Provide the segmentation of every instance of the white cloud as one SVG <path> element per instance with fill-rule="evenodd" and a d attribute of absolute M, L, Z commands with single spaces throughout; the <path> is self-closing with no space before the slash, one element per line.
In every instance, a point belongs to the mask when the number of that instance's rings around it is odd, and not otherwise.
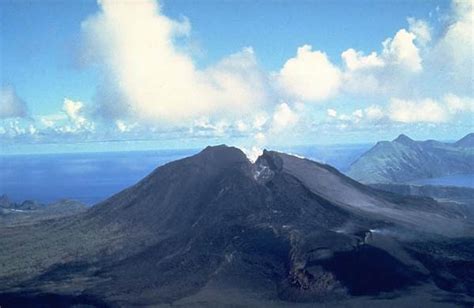
<path fill-rule="evenodd" d="M 426 122 L 439 123 L 446 122 L 455 116 L 460 115 L 466 115 L 470 113 L 474 113 L 474 99 L 471 97 L 460 97 L 450 93 L 443 96 L 440 100 L 436 100 L 429 98 L 425 98 L 418 101 L 414 100 L 404 100 L 392 97 L 389 109 L 389 116 L 391 120 L 398 122 L 410 123 L 419 122 Z"/>
<path fill-rule="evenodd" d="M 49 128 L 54 127 L 57 123 L 62 121 L 66 119 L 67 117 L 65 114 L 61 113 L 56 113 L 58 114 L 53 114 L 41 116 L 39 117 L 39 121 L 44 127 Z"/>
<path fill-rule="evenodd" d="M 82 131 L 92 131 L 96 128 L 93 122 L 88 120 L 85 115 L 85 106 L 82 102 L 78 101 L 73 101 L 65 97 L 62 110 L 66 114 L 69 121 L 71 125 L 68 124 L 59 128 L 63 132 L 72 133 L 76 133 Z"/>
<path fill-rule="evenodd" d="M 25 117 L 27 114 L 27 109 L 26 104 L 17 94 L 15 90 L 12 86 L 7 85 L 0 88 L 0 118 Z"/>
<path fill-rule="evenodd" d="M 253 128 L 257 130 L 262 130 L 267 123 L 268 121 L 268 116 L 262 113 L 263 114 L 257 114 L 254 119 L 253 124 Z"/>
<path fill-rule="evenodd" d="M 422 60 L 420 49 L 416 46 L 415 41 L 417 35 L 404 29 L 400 29 L 392 38 L 388 38 L 382 42 L 382 50 L 380 55 L 374 51 L 367 55 L 361 51 L 357 51 L 351 48 L 341 53 L 341 57 L 344 63 L 343 80 L 343 89 L 348 93 L 359 95 L 394 95 L 406 90 L 414 78 L 418 77 L 422 69 Z M 424 22 L 412 20 L 413 27 L 418 26 L 415 30 L 420 32 Z"/>
<path fill-rule="evenodd" d="M 414 18 L 410 17 L 407 19 L 409 26 L 409 32 L 413 33 L 415 36 L 415 40 L 419 42 L 421 45 L 425 45 L 431 41 L 431 31 L 430 27 L 426 21 L 422 20 L 418 20 Z"/>
<path fill-rule="evenodd" d="M 214 123 L 207 118 L 205 116 L 194 121 L 194 125 L 191 132 L 196 135 L 207 136 L 222 136 L 226 135 L 231 127 L 231 125 L 228 121 L 224 120 L 220 120 Z"/>
<path fill-rule="evenodd" d="M 393 37 L 388 38 L 382 42 L 382 49 L 379 55 L 375 50 L 366 56 L 363 51 L 356 51 L 352 47 L 341 53 L 341 57 L 344 63 L 343 78 L 343 89 L 347 92 L 354 95 L 391 96 L 406 92 L 407 87 L 411 87 L 413 79 L 418 78 L 423 69 L 423 61 L 420 48 L 415 43 L 414 41 L 426 43 L 430 38 L 430 34 L 428 26 L 424 21 L 412 19 L 408 19 L 410 26 L 410 31 L 403 29 L 398 30 Z"/>
<path fill-rule="evenodd" d="M 368 120 L 379 120 L 383 118 L 385 116 L 381 107 L 377 105 L 372 105 L 364 109 L 364 111 L 365 115 Z"/>
<path fill-rule="evenodd" d="M 37 133 L 38 131 L 36 127 L 34 125 L 30 124 L 28 127 L 28 131 L 30 135 L 33 135 Z"/>
<path fill-rule="evenodd" d="M 392 98 L 389 107 L 389 115 L 390 119 L 396 122 L 409 123 L 423 122 L 440 123 L 448 121 L 448 116 L 446 111 L 441 104 L 431 99 L 427 98 L 420 101 L 397 99 L 399 98 Z"/>
<path fill-rule="evenodd" d="M 348 114 L 341 114 L 330 108 L 332 117 L 337 120 L 338 125 L 341 124 L 352 125 L 351 127 L 355 128 L 354 124 L 359 124 L 363 126 L 370 127 L 375 124 L 389 124 L 390 121 L 394 123 L 405 123 L 409 124 L 414 123 L 445 123 L 459 116 L 464 116 L 473 117 L 469 114 L 474 113 L 474 99 L 471 97 L 460 97 L 450 93 L 441 97 L 440 99 L 426 98 L 415 100 L 395 98 L 391 99 L 389 105 L 386 109 L 378 105 L 372 105 L 364 109 L 357 109 Z"/>
<path fill-rule="evenodd" d="M 338 116 L 338 120 L 343 121 L 350 121 L 351 119 L 351 117 L 350 116 L 345 114 L 342 114 Z"/>
<path fill-rule="evenodd" d="M 340 123 L 342 124 L 338 124 L 337 127 L 339 130 L 344 130 L 349 127 L 348 124 L 344 123 Z"/>
<path fill-rule="evenodd" d="M 249 128 L 249 127 L 244 121 L 240 120 L 238 120 L 235 124 L 238 131 L 240 132 L 244 132 L 248 130 Z"/>
<path fill-rule="evenodd" d="M 247 47 L 241 51 L 224 59 L 215 65 L 202 70 L 196 68 L 191 57 L 176 47 L 174 38 L 191 33 L 189 21 L 177 22 L 163 15 L 157 2 L 153 0 L 145 0 L 136 2 L 103 0 L 99 2 L 100 12 L 81 23 L 88 47 L 86 55 L 90 61 L 95 61 L 102 64 L 107 82 L 99 88 L 99 94 L 102 112 L 115 117 L 130 114 L 146 120 L 177 123 L 198 117 L 224 113 L 241 115 L 250 112 L 266 100 L 265 79 L 259 70 L 253 50 Z"/>
<path fill-rule="evenodd" d="M 359 109 L 355 110 L 352 114 L 353 121 L 357 123 L 361 121 L 363 119 L 364 115 L 364 113 L 362 109 Z"/>
<path fill-rule="evenodd" d="M 287 60 L 283 67 L 276 76 L 276 79 L 281 91 L 287 95 L 303 101 L 310 101 L 314 102 L 324 100 L 334 96 L 338 93 L 341 81 L 341 71 L 333 64 L 332 64 L 325 53 L 320 51 L 312 51 L 311 45 L 305 45 L 298 48 L 296 57 Z"/>
<path fill-rule="evenodd" d="M 400 29 L 393 38 L 388 38 L 381 43 L 383 48 L 380 57 L 376 52 L 372 52 L 366 57 L 362 51 L 357 51 L 351 48 L 345 51 L 341 54 L 341 58 L 343 59 L 348 72 L 360 70 L 381 69 L 379 68 L 387 67 L 387 69 L 401 69 L 410 72 L 418 72 L 422 70 L 422 60 L 419 48 L 415 45 L 414 41 L 417 35 L 404 29 Z M 419 24 L 425 24 L 421 21 L 411 21 L 417 25 L 416 31 L 421 31 Z M 429 31 L 427 35 L 425 32 L 425 41 Z"/>
<path fill-rule="evenodd" d="M 472 93 L 474 78 L 474 59 L 473 55 L 474 45 L 473 23 L 474 19 L 474 2 L 470 0 L 454 0 L 452 3 L 452 13 L 451 20 L 444 31 L 444 35 L 437 41 L 429 55 L 429 60 L 433 68 L 430 72 L 436 77 L 440 86 L 446 85 L 450 87 L 449 92 L 455 87 L 467 93 Z"/>
<path fill-rule="evenodd" d="M 138 123 L 132 123 L 130 124 L 123 120 L 116 120 L 115 123 L 117 129 L 122 133 L 124 133 L 131 132 L 134 128 L 138 126 Z"/>
<path fill-rule="evenodd" d="M 414 43 L 416 35 L 404 29 L 400 29 L 393 38 L 388 38 L 382 43 L 383 47 L 382 56 L 390 62 L 404 68 L 408 71 L 414 72 L 418 72 L 422 70 L 422 61 L 418 48 Z"/>
<path fill-rule="evenodd" d="M 14 120 L 9 122 L 9 129 L 11 134 L 14 135 L 22 135 L 26 133 L 26 128 L 23 127 L 18 120 Z"/>
<path fill-rule="evenodd" d="M 128 130 L 128 126 L 121 120 L 116 120 L 115 123 L 117 127 L 120 132 L 127 132 Z"/>
<path fill-rule="evenodd" d="M 473 113 L 474 111 L 474 98 L 468 97 L 460 97 L 455 95 L 451 93 L 447 93 L 443 98 L 443 100 L 446 104 L 449 112 L 453 114 L 459 113 L 462 112 L 469 112 Z"/>
<path fill-rule="evenodd" d="M 351 48 L 342 53 L 341 56 L 344 61 L 346 68 L 351 71 L 353 70 L 366 69 L 377 67 L 383 67 L 385 64 L 383 60 L 378 56 L 376 52 L 373 52 L 366 56 L 361 51 L 357 51 Z"/>
<path fill-rule="evenodd" d="M 191 24 L 186 18 L 176 21 L 163 15 L 157 2 L 150 0 L 136 2 L 104 0 L 99 2 L 100 11 L 83 22 L 82 28 L 86 41 L 86 58 L 98 65 L 105 81 L 98 88 L 98 110 L 114 119 L 107 126 L 106 137 L 111 132 L 116 134 L 130 132 L 144 133 L 168 130 L 176 135 L 224 137 L 236 136 L 253 140 L 260 144 L 284 140 L 291 128 L 296 133 L 317 125 L 325 125 L 343 130 L 388 125 L 395 127 L 401 123 L 436 123 L 445 122 L 473 112 L 472 86 L 473 82 L 472 32 L 473 6 L 472 1 L 453 1 L 453 15 L 444 30 L 423 20 L 408 18 L 405 29 L 401 27 L 382 43 L 376 51 L 358 51 L 351 47 L 341 53 L 342 65 L 333 64 L 323 50 L 313 50 L 309 44 L 298 48 L 295 56 L 283 62 L 280 71 L 266 74 L 259 67 L 254 50 L 247 47 L 205 68 L 198 68 L 185 45 L 191 37 Z M 33 127 L 23 123 L 3 126 L 5 132 L 40 135 L 41 130 L 56 133 L 102 132 L 101 123 L 92 121 L 88 105 L 81 102 L 65 99 L 62 114 L 38 117 Z M 2 90 L 0 117 L 26 114 L 26 104 L 6 104 Z M 319 108 L 305 102 L 327 101 L 333 98 L 343 98 L 326 109 L 328 119 L 319 119 L 322 113 L 310 114 Z M 361 97 L 380 105 L 341 106 L 343 101 L 361 101 Z M 266 103 L 282 101 L 288 102 L 272 105 Z M 21 101 L 15 94 L 14 102 Z"/>
<path fill-rule="evenodd" d="M 36 138 L 39 130 L 30 119 L 15 117 L 16 118 L 4 119 L 0 122 L 0 136 L 8 138 L 18 138 L 16 137 L 25 138 Z"/>
<path fill-rule="evenodd" d="M 337 117 L 337 111 L 334 109 L 330 109 L 332 108 L 328 109 L 327 110 L 327 114 L 329 117 L 333 117 L 333 118 Z"/>
<path fill-rule="evenodd" d="M 298 122 L 298 116 L 286 103 L 282 103 L 277 106 L 272 119 L 272 129 L 276 132 L 278 132 L 290 127 L 294 125 Z"/>
<path fill-rule="evenodd" d="M 266 141 L 266 137 L 264 133 L 260 132 L 256 133 L 254 137 L 255 141 L 259 144 L 264 144 Z"/>
<path fill-rule="evenodd" d="M 85 117 L 81 115 L 83 111 L 84 107 L 83 103 L 79 101 L 76 102 L 71 100 L 65 97 L 63 105 L 63 110 L 72 122 L 78 125 L 83 125 L 86 121 Z"/>
<path fill-rule="evenodd" d="M 344 72 L 343 79 L 343 88 L 346 92 L 357 95 L 363 94 L 366 95 L 380 95 L 380 93 L 388 91 L 387 90 L 385 79 L 381 76 L 379 71 L 365 70 L 356 70 L 352 71 L 348 71 Z"/>
<path fill-rule="evenodd" d="M 358 109 L 353 112 L 350 114 L 341 113 L 337 111 L 334 109 L 327 109 L 326 113 L 329 117 L 329 118 L 344 122 L 352 121 L 357 122 L 363 117 L 362 110 Z"/>

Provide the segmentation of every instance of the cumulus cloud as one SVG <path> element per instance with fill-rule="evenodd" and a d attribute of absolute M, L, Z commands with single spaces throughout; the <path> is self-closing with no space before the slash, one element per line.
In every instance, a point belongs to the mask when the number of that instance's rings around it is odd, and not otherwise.
<path fill-rule="evenodd" d="M 331 109 L 327 109 L 327 114 L 328 116 L 333 118 L 337 117 L 337 111 L 335 109 L 329 108 Z"/>
<path fill-rule="evenodd" d="M 198 135 L 215 136 L 222 136 L 226 135 L 231 127 L 231 124 L 226 120 L 222 119 L 215 122 L 211 122 L 208 118 L 204 117 L 198 119 L 194 121 L 194 125 L 192 129 L 194 133 Z"/>
<path fill-rule="evenodd" d="M 317 51 L 313 51 L 311 45 L 305 45 L 298 48 L 296 57 L 289 59 L 283 66 L 276 76 L 276 80 L 282 92 L 291 97 L 304 101 L 316 102 L 325 100 L 337 94 L 341 83 L 341 72 L 329 59 L 325 52 Z"/>
<path fill-rule="evenodd" d="M 407 18 L 408 26 L 397 31 L 394 36 L 383 41 L 381 50 L 367 53 L 350 48 L 340 54 L 343 61 L 343 74 L 342 89 L 351 95 L 363 95 L 382 96 L 386 98 L 411 95 L 415 97 L 423 94 L 441 96 L 445 93 L 453 92 L 459 95 L 472 95 L 474 59 L 471 54 L 474 49 L 473 40 L 474 1 L 454 0 L 446 24 L 438 31 L 433 31 L 433 27 L 426 20 Z M 441 35 L 432 35 L 437 32 Z"/>
<path fill-rule="evenodd" d="M 262 130 L 267 123 L 268 121 L 268 117 L 266 114 L 262 113 L 255 115 L 253 122 L 253 128 L 257 130 Z"/>
<path fill-rule="evenodd" d="M 52 114 L 41 116 L 39 118 L 39 123 L 41 123 L 44 127 L 49 128 L 51 128 L 55 126 L 62 121 L 68 118 L 67 117 L 64 113 L 58 113 L 56 114 Z"/>
<path fill-rule="evenodd" d="M 429 26 L 424 21 L 412 19 L 407 19 L 410 24 L 409 30 L 403 29 L 398 30 L 393 37 L 389 37 L 382 42 L 382 48 L 380 53 L 373 51 L 367 55 L 363 52 L 350 48 L 340 54 L 344 64 L 343 77 L 343 90 L 348 93 L 358 95 L 394 95 L 398 93 L 406 91 L 414 79 L 418 78 L 423 69 L 423 61 L 420 47 L 415 43 L 425 44 L 431 39 Z"/>
<path fill-rule="evenodd" d="M 82 131 L 94 131 L 95 127 L 94 123 L 86 118 L 85 106 L 82 102 L 78 101 L 74 101 L 65 97 L 63 104 L 62 110 L 66 115 L 70 123 L 59 128 L 62 132 L 74 133 Z"/>
<path fill-rule="evenodd" d="M 424 123 L 433 124 L 446 123 L 458 117 L 466 116 L 471 118 L 474 113 L 474 99 L 470 97 L 462 97 L 449 93 L 438 99 L 431 98 L 411 99 L 391 98 L 388 106 L 385 108 L 379 105 L 371 105 L 363 109 L 356 109 L 350 113 L 341 113 L 333 109 L 328 109 L 327 114 L 330 120 L 329 123 L 335 123 L 339 125 L 344 125 L 345 128 L 349 127 L 356 129 L 356 124 L 360 124 L 359 126 L 371 127 L 371 125 L 391 125 L 399 123 L 411 124 L 416 123 Z"/>
<path fill-rule="evenodd" d="M 343 130 L 380 125 L 408 125 L 412 123 L 444 123 L 474 111 L 472 94 L 473 76 L 472 37 L 473 1 L 453 1 L 451 17 L 443 30 L 421 19 L 408 18 L 406 25 L 381 42 L 380 49 L 363 51 L 349 48 L 341 53 L 341 65 L 332 62 L 322 48 L 303 45 L 296 49 L 296 55 L 282 62 L 279 71 L 272 73 L 264 72 L 259 66 L 255 51 L 248 46 L 206 67 L 198 67 L 184 44 L 191 38 L 191 22 L 184 17 L 177 21 L 165 16 L 156 0 L 128 1 L 99 0 L 99 12 L 85 20 L 81 26 L 85 41 L 83 57 L 90 63 L 96 64 L 102 77 L 97 89 L 98 112 L 113 120 L 106 125 L 119 136 L 136 135 L 168 130 L 176 132 L 176 136 L 228 137 L 249 138 L 259 145 L 271 143 L 290 131 L 323 124 Z M 93 122 L 89 104 L 65 98 L 61 111 L 55 114 L 39 117 L 34 124 L 13 122 L 3 127 L 4 134 L 42 135 L 45 131 L 71 136 L 81 133 L 102 132 L 99 122 Z M 0 99 L 0 118 L 24 116 L 27 112 L 25 104 L 11 88 L 2 88 Z M 306 102 L 330 102 L 333 98 L 337 102 L 320 110 Z M 378 103 L 374 105 L 361 105 L 361 98 Z M 304 105 L 308 112 L 300 110 L 300 105 Z M 346 103 L 355 102 L 353 107 Z"/>
<path fill-rule="evenodd" d="M 441 104 L 431 99 L 427 98 L 420 101 L 397 99 L 399 98 L 393 98 L 390 103 L 389 110 L 389 116 L 391 120 L 404 123 L 425 122 L 439 123 L 446 122 L 448 118 L 445 110 Z"/>
<path fill-rule="evenodd" d="M 383 47 L 382 56 L 389 62 L 404 68 L 408 71 L 417 72 L 422 71 L 422 60 L 418 48 L 414 42 L 416 35 L 404 29 L 402 29 L 397 32 L 393 38 L 388 38 L 382 43 Z"/>
<path fill-rule="evenodd" d="M 17 120 L 13 120 L 13 121 L 8 122 L 7 129 L 7 133 L 8 131 L 10 135 L 22 135 L 26 133 L 27 132 L 27 128 L 19 123 L 21 122 Z"/>
<path fill-rule="evenodd" d="M 379 56 L 375 51 L 366 56 L 362 51 L 357 51 L 351 48 L 343 52 L 341 55 L 347 71 L 350 72 L 362 70 L 366 72 L 372 69 L 379 69 L 385 67 L 389 70 L 401 70 L 409 72 L 418 72 L 422 70 L 422 60 L 419 49 L 414 42 L 417 36 L 414 32 L 407 31 L 406 29 L 400 29 L 393 38 L 391 36 L 382 42 L 382 51 Z M 426 25 L 421 21 L 417 21 L 410 19 L 413 24 L 412 28 L 416 26 L 413 31 L 419 31 L 417 32 L 427 31 L 427 33 L 419 34 L 424 36 L 421 40 L 427 41 L 429 34 L 429 29 L 419 30 L 424 27 L 419 24 Z"/>
<path fill-rule="evenodd" d="M 410 17 L 407 19 L 409 26 L 409 32 L 413 33 L 415 36 L 415 40 L 419 42 L 421 45 L 425 45 L 431 41 L 431 31 L 430 27 L 427 22 L 423 20 L 419 20 L 412 17 Z"/>
<path fill-rule="evenodd" d="M 361 51 L 357 51 L 351 48 L 342 53 L 341 56 L 348 70 L 351 71 L 362 69 L 368 69 L 376 67 L 384 67 L 385 63 L 377 54 L 375 51 L 366 56 Z"/>
<path fill-rule="evenodd" d="M 345 121 L 349 121 L 351 120 L 351 116 L 346 114 L 340 114 L 337 118 L 338 120 Z"/>
<path fill-rule="evenodd" d="M 462 113 L 460 112 L 467 113 L 474 113 L 474 99 L 470 97 L 460 97 L 455 95 L 451 93 L 449 93 L 445 95 L 443 99 L 447 106 L 449 112 L 453 114 Z"/>
<path fill-rule="evenodd" d="M 348 123 L 355 124 L 360 123 L 364 121 L 366 122 L 370 122 L 382 119 L 385 116 L 381 107 L 376 105 L 372 105 L 364 109 L 356 109 L 349 113 L 341 113 L 336 110 L 331 108 L 327 110 L 327 115 L 331 122 L 337 122 L 343 122 L 339 124 L 346 128 Z"/>
<path fill-rule="evenodd" d="M 452 14 L 449 22 L 444 30 L 444 34 L 436 41 L 428 56 L 428 60 L 432 67 L 431 74 L 436 77 L 437 82 L 442 86 L 448 86 L 452 89 L 455 88 L 466 93 L 472 94 L 474 79 L 474 59 L 473 55 L 474 45 L 473 25 L 474 17 L 474 1 L 454 0 L 452 3 Z"/>
<path fill-rule="evenodd" d="M 408 100 L 393 98 L 391 100 L 389 108 L 389 116 L 393 121 L 406 123 L 423 122 L 440 123 L 445 122 L 457 116 L 467 115 L 472 118 L 472 113 L 474 113 L 474 99 L 470 97 L 461 97 L 450 93 L 437 100 L 430 98 L 424 98 L 420 100 Z"/>
<path fill-rule="evenodd" d="M 257 143 L 257 144 L 261 145 L 265 144 L 267 139 L 264 133 L 260 132 L 257 132 L 254 136 L 254 138 Z"/>
<path fill-rule="evenodd" d="M 372 120 L 379 120 L 383 118 L 384 117 L 384 113 L 381 107 L 377 105 L 372 105 L 364 109 L 364 112 L 367 119 Z"/>
<path fill-rule="evenodd" d="M 99 87 L 100 110 L 107 115 L 118 117 L 130 114 L 142 119 L 156 121 L 178 123 L 198 117 L 222 113 L 240 115 L 249 112 L 266 101 L 265 78 L 258 68 L 256 57 L 252 48 L 246 48 L 203 70 L 197 69 L 191 56 L 175 45 L 176 38 L 190 34 L 190 24 L 188 20 L 176 21 L 164 16 L 157 2 L 153 0 L 146 0 L 135 2 L 125 1 L 99 0 L 100 12 L 84 21 L 81 27 L 86 40 L 86 59 L 101 63 L 106 82 Z"/>
<path fill-rule="evenodd" d="M 195 120 L 189 131 L 193 136 L 204 137 L 243 137 L 250 138 L 251 144 L 262 146 L 273 141 L 283 133 L 287 133 L 299 122 L 299 117 L 298 112 L 291 107 L 286 103 L 280 103 L 275 108 L 270 117 L 265 114 L 258 114 L 251 118 L 243 120 L 231 121 L 225 118 L 217 119 L 211 119 L 207 117 L 201 117 Z"/>
<path fill-rule="evenodd" d="M 18 95 L 13 87 L 9 85 L 5 85 L 0 88 L 0 118 L 2 119 L 6 118 L 21 117 L 25 117 L 27 114 L 27 109 L 26 104 Z"/>
<path fill-rule="evenodd" d="M 275 131 L 281 131 L 294 125 L 298 122 L 298 116 L 286 103 L 282 103 L 277 106 L 272 119 L 272 129 Z"/>
<path fill-rule="evenodd" d="M 86 121 L 85 117 L 82 114 L 84 108 L 84 104 L 82 102 L 78 101 L 76 102 L 71 100 L 65 97 L 63 105 L 63 110 L 72 122 L 78 125 L 78 126 L 83 125 Z"/>
<path fill-rule="evenodd" d="M 355 110 L 352 114 L 352 116 L 355 122 L 357 123 L 361 121 L 361 120 L 364 116 L 363 110 L 362 109 L 359 109 Z"/>
<path fill-rule="evenodd" d="M 249 127 L 244 121 L 240 120 L 239 120 L 235 122 L 236 129 L 240 132 L 244 132 L 248 130 L 249 128 Z"/>
<path fill-rule="evenodd" d="M 126 133 L 130 132 L 139 125 L 136 123 L 129 123 L 123 120 L 116 120 L 115 123 L 116 128 L 122 133 Z"/>

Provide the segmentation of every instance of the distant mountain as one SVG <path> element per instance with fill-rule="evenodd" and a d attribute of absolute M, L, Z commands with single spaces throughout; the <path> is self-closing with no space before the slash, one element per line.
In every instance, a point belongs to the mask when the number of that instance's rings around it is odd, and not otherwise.
<path fill-rule="evenodd" d="M 77 214 L 85 211 L 88 207 L 82 203 L 72 200 L 62 200 L 49 204 L 42 204 L 32 200 L 28 200 L 18 203 L 10 201 L 7 195 L 0 195 L 0 225 L 9 225 L 32 224 L 44 220 L 64 217 Z"/>
<path fill-rule="evenodd" d="M 455 143 L 454 145 L 458 147 L 463 147 L 470 148 L 474 147 L 474 133 L 470 133 Z"/>
<path fill-rule="evenodd" d="M 424 141 L 415 141 L 407 136 L 402 134 L 391 142 L 387 141 L 378 142 L 376 145 L 364 154 L 352 164 L 347 174 L 351 177 L 359 181 L 366 183 L 403 183 L 419 179 L 431 178 L 449 175 L 459 174 L 474 173 L 474 134 L 470 134 L 455 143 L 445 143 L 432 140 Z"/>
<path fill-rule="evenodd" d="M 128 307 L 132 306 L 269 307 L 286 307 L 291 304 L 313 306 L 319 302 L 343 306 L 390 303 L 415 302 L 428 307 L 433 300 L 449 305 L 467 303 L 474 294 L 474 227 L 455 204 L 442 205 L 429 198 L 401 196 L 365 186 L 345 176 L 332 167 L 278 152 L 266 151 L 252 164 L 240 149 L 225 146 L 207 147 L 199 154 L 161 166 L 135 185 L 94 206 L 86 212 L 57 221 L 12 228 L 0 228 L 0 305 L 7 307 L 50 304 L 54 307 L 80 305 Z"/>

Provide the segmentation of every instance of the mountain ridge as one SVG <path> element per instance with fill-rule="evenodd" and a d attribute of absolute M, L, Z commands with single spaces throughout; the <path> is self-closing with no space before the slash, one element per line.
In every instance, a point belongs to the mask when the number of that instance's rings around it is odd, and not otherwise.
<path fill-rule="evenodd" d="M 465 147 L 474 147 L 474 133 L 470 133 L 456 142 L 455 143 L 456 146 Z"/>
<path fill-rule="evenodd" d="M 437 177 L 456 174 L 474 173 L 474 134 L 469 134 L 458 141 L 453 143 L 445 143 L 433 140 L 421 141 L 416 141 L 410 138 L 402 134 L 392 141 L 382 141 L 378 143 L 355 161 L 350 167 L 347 173 L 349 176 L 364 183 L 405 183 L 413 180 Z"/>

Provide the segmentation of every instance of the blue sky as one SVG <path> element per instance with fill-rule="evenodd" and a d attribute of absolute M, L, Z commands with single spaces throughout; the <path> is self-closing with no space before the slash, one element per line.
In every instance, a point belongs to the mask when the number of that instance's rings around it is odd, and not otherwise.
<path fill-rule="evenodd" d="M 80 145 L 85 151 L 99 149 L 112 140 L 114 149 L 139 147 L 198 147 L 213 143 L 229 143 L 248 147 L 287 144 L 363 143 L 392 138 L 402 132 L 417 138 L 457 139 L 473 130 L 472 29 L 473 10 L 471 1 L 165 1 L 158 3 L 153 0 L 135 1 L 7 1 L 0 3 L 1 34 L 0 75 L 2 90 L 0 101 L 0 138 L 5 152 L 26 151 L 59 151 Z"/>

